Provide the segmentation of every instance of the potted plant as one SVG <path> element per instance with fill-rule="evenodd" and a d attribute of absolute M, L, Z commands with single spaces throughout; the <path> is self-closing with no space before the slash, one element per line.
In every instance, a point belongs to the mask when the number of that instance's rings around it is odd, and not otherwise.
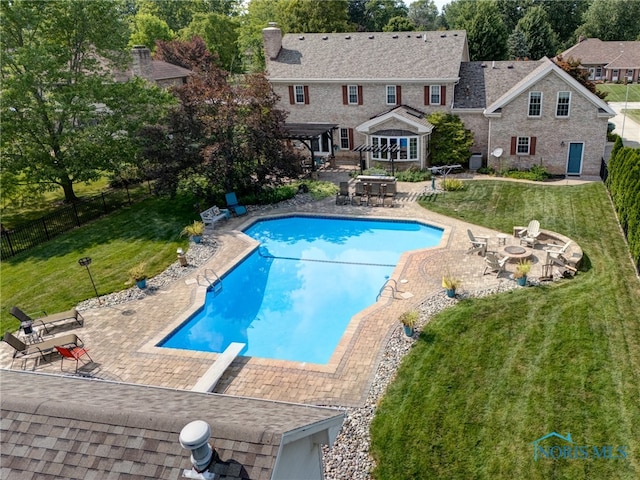
<path fill-rule="evenodd" d="M 516 270 L 514 276 L 519 286 L 525 286 L 527 279 L 527 274 L 531 271 L 532 264 L 531 260 L 526 259 L 520 261 L 516 267 Z"/>
<path fill-rule="evenodd" d="M 445 275 L 442 280 L 442 284 L 443 288 L 445 288 L 447 296 L 454 299 L 456 289 L 461 286 L 461 281 L 449 275 Z"/>
<path fill-rule="evenodd" d="M 140 262 L 128 271 L 130 278 L 130 283 L 135 283 L 138 288 L 142 289 L 146 288 L 146 278 L 147 278 L 145 270 L 146 270 L 146 262 Z"/>
<path fill-rule="evenodd" d="M 410 310 L 405 312 L 400 315 L 399 320 L 403 324 L 404 332 L 408 337 L 412 337 L 414 334 L 414 329 L 419 316 L 418 312 L 414 310 Z"/>
<path fill-rule="evenodd" d="M 191 224 L 185 227 L 184 228 L 181 233 L 182 236 L 188 236 L 196 243 L 200 243 L 203 234 L 205 229 L 204 223 L 196 220 Z"/>

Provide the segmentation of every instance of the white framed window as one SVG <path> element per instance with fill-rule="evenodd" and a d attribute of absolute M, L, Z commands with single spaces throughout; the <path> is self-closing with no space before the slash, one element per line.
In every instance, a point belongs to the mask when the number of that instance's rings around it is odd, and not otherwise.
<path fill-rule="evenodd" d="M 632 82 L 633 80 L 633 69 L 627 69 L 627 73 L 626 77 L 628 82 Z"/>
<path fill-rule="evenodd" d="M 529 155 L 530 151 L 530 137 L 517 137 L 517 146 L 516 153 L 519 155 Z"/>
<path fill-rule="evenodd" d="M 348 104 L 352 105 L 356 105 L 359 104 L 358 87 L 357 85 L 348 85 Z"/>
<path fill-rule="evenodd" d="M 614 69 L 612 72 L 612 80 L 613 82 L 617 82 L 619 79 L 619 71 L 618 69 Z"/>
<path fill-rule="evenodd" d="M 588 69 L 589 73 L 589 80 L 594 80 L 595 78 L 595 69 L 592 67 L 591 67 Z"/>
<path fill-rule="evenodd" d="M 529 93 L 528 116 L 531 117 L 541 117 L 541 112 L 542 92 L 537 91 L 533 91 Z"/>
<path fill-rule="evenodd" d="M 393 149 L 396 151 L 376 151 L 376 148 L 372 152 L 372 158 L 375 160 L 418 160 L 418 137 L 372 136 L 372 146 L 377 147 L 389 147 L 389 149 Z"/>
<path fill-rule="evenodd" d="M 561 91 L 557 95 L 556 117 L 569 117 L 570 110 L 570 106 L 571 92 L 567 91 Z"/>
<path fill-rule="evenodd" d="M 396 86 L 394 85 L 387 85 L 386 88 L 386 104 L 391 105 L 396 105 L 397 103 L 397 97 Z"/>
<path fill-rule="evenodd" d="M 602 78 L 602 67 L 598 66 L 599 67 L 596 67 L 595 75 L 595 79 L 597 79 L 597 80 Z"/>
<path fill-rule="evenodd" d="M 349 134 L 349 129 L 347 128 L 340 128 L 340 145 L 341 149 L 349 150 L 351 148 Z"/>
<path fill-rule="evenodd" d="M 430 100 L 429 98 L 430 105 L 440 105 L 441 103 L 441 89 L 440 85 L 431 85 L 430 88 Z"/>
<path fill-rule="evenodd" d="M 295 103 L 298 104 L 305 104 L 305 95 L 304 86 L 302 85 L 296 85 L 294 86 L 295 94 Z"/>

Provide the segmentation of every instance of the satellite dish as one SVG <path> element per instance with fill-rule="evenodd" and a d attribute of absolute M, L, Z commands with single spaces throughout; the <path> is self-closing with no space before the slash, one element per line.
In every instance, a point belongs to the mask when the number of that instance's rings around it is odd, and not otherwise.
<path fill-rule="evenodd" d="M 498 147 L 499 148 L 494 149 L 493 153 L 492 151 L 492 156 L 499 158 L 503 153 L 503 149 Z"/>

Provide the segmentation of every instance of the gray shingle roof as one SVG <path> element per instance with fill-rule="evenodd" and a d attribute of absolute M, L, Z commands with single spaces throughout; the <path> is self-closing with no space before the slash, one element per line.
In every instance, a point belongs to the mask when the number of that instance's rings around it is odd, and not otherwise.
<path fill-rule="evenodd" d="M 79 479 L 181 479 L 182 470 L 191 468 L 188 451 L 183 449 L 178 442 L 179 434 L 184 426 L 194 420 L 205 420 L 212 428 L 211 442 L 219 461 L 213 468 L 217 479 L 270 479 L 283 435 L 296 429 L 343 416 L 342 412 L 333 409 L 160 388 L 24 372 L 1 370 L 0 374 L 2 447 L 0 477 L 4 479 L 41 479 L 52 478 Z"/>
<path fill-rule="evenodd" d="M 490 105 L 525 78 L 542 64 L 538 61 L 511 61 L 481 62 L 464 62 L 460 64 L 460 80 L 455 89 L 454 98 L 454 108 L 464 109 L 485 108 Z"/>
<path fill-rule="evenodd" d="M 427 32 L 373 32 L 302 34 L 288 34 L 283 36 L 282 48 L 275 60 L 267 60 L 267 69 L 270 81 L 287 80 L 395 80 L 413 80 L 422 81 L 448 79 L 457 80 L 460 61 L 467 60 L 466 31 L 432 31 Z"/>
<path fill-rule="evenodd" d="M 570 48 L 562 53 L 563 58 L 570 58 L 579 59 L 583 65 L 604 65 L 608 68 L 629 68 L 631 69 L 640 68 L 640 41 L 602 41 L 596 38 L 588 38 Z"/>

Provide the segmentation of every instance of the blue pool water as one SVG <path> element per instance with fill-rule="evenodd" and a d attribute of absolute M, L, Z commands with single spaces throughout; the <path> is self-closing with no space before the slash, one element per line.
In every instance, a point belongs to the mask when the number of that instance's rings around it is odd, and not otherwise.
<path fill-rule="evenodd" d="M 390 275 L 403 252 L 438 245 L 442 235 L 441 229 L 410 221 L 387 221 L 294 216 L 257 222 L 243 232 L 261 242 L 261 246 L 222 278 L 221 287 L 208 290 L 205 307 L 161 342 L 159 346 L 221 353 L 232 341 L 248 344 L 240 355 L 323 364 L 328 362 L 352 316 L 374 303 L 381 288 Z"/>

